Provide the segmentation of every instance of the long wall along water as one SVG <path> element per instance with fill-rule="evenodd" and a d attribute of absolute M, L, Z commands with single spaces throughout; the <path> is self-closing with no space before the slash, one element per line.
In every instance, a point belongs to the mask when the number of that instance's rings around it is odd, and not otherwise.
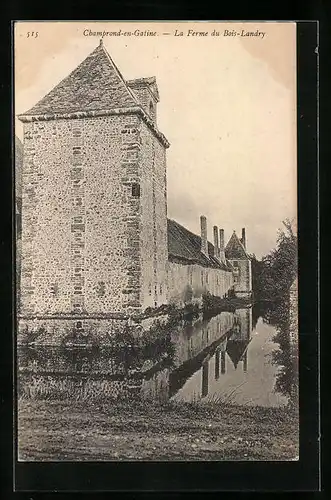
<path fill-rule="evenodd" d="M 162 401 L 172 400 L 181 401 L 224 401 L 245 405 L 280 406 L 288 404 L 296 381 L 291 360 L 278 342 L 279 328 L 270 323 L 269 311 L 259 310 L 259 305 L 230 312 L 222 312 L 210 318 L 204 318 L 202 314 L 190 321 L 182 321 L 153 343 L 138 347 L 132 346 L 100 348 L 41 347 L 21 346 L 18 352 L 19 378 L 19 396 L 23 398 L 60 399 L 83 399 L 107 400 L 134 398 Z"/>

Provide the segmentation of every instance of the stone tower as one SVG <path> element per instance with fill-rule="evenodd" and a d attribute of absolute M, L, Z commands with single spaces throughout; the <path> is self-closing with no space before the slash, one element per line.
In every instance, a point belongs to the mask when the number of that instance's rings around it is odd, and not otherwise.
<path fill-rule="evenodd" d="M 234 283 L 234 290 L 237 296 L 248 297 L 252 295 L 252 278 L 251 259 L 246 250 L 246 231 L 244 227 L 242 230 L 242 238 L 239 239 L 235 231 L 233 233 L 225 249 L 225 256 L 229 261 L 233 267 Z"/>
<path fill-rule="evenodd" d="M 156 109 L 159 97 L 155 78 L 143 78 L 126 82 L 101 42 L 99 46 L 68 76 L 30 110 L 19 117 L 24 124 L 24 148 L 22 214 L 22 260 L 20 317 L 25 326 L 28 321 L 41 322 L 46 329 L 55 329 L 78 319 L 88 326 L 88 322 L 109 317 L 122 317 L 138 314 L 148 307 L 155 307 L 167 302 L 166 264 L 167 260 L 166 150 L 170 144 L 156 126 Z"/>

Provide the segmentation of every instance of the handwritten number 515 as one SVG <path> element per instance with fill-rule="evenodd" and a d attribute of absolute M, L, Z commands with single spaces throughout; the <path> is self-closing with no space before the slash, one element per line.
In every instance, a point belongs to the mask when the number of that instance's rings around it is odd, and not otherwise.
<path fill-rule="evenodd" d="M 27 34 L 27 38 L 37 38 L 39 33 L 37 32 L 33 32 L 35 31 L 29 32 L 28 30 Z"/>

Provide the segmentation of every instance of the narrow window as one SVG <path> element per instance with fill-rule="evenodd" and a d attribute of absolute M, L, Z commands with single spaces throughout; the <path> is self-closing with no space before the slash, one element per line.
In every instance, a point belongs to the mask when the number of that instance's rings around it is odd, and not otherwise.
<path fill-rule="evenodd" d="M 150 102 L 149 109 L 149 113 L 152 117 L 154 111 L 154 107 L 152 102 Z"/>
<path fill-rule="evenodd" d="M 82 329 L 82 322 L 80 321 L 79 320 L 76 324 L 76 328 L 78 329 Z"/>
<path fill-rule="evenodd" d="M 132 196 L 136 198 L 139 198 L 140 196 L 140 185 L 137 183 L 133 183 L 132 186 Z"/>
<path fill-rule="evenodd" d="M 100 297 L 105 295 L 105 282 L 101 281 L 99 281 L 96 287 L 96 291 L 98 296 Z"/>
<path fill-rule="evenodd" d="M 233 265 L 234 267 L 238 267 L 238 261 L 233 261 Z"/>

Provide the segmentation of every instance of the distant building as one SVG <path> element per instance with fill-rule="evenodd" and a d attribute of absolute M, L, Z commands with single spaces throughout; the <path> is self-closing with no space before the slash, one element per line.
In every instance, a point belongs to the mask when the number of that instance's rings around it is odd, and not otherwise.
<path fill-rule="evenodd" d="M 201 215 L 201 236 L 197 236 L 167 217 L 166 156 L 169 142 L 157 127 L 158 88 L 154 77 L 126 81 L 100 41 L 99 46 L 72 72 L 31 109 L 18 117 L 24 123 L 24 154 L 22 180 L 22 254 L 20 308 L 20 328 L 35 328 L 39 325 L 48 330 L 74 327 L 76 323 L 83 329 L 93 323 L 93 329 L 108 330 L 108 316 L 124 317 L 139 315 L 148 308 L 155 308 L 170 302 L 180 304 L 198 299 L 207 291 L 222 298 L 232 290 L 237 274 L 232 272 L 239 267 L 239 281 L 234 285 L 240 294 L 251 291 L 250 262 L 244 249 L 235 263 L 232 238 L 224 251 L 224 231 L 214 227 L 214 245 L 207 240 L 207 219 Z"/>
<path fill-rule="evenodd" d="M 225 255 L 233 267 L 234 269 L 234 289 L 237 296 L 245 297 L 251 295 L 252 291 L 252 279 L 251 260 L 246 251 L 246 232 L 244 227 L 242 230 L 242 236 L 240 240 L 235 231 L 233 233 L 225 249 Z"/>
<path fill-rule="evenodd" d="M 229 262 L 225 259 L 224 250 L 224 231 L 220 229 L 220 244 L 219 243 L 219 230 L 215 225 L 213 229 L 214 241 L 214 245 L 209 242 L 207 238 L 207 221 L 206 217 L 200 216 L 201 232 L 201 236 L 197 236 L 173 220 L 168 220 L 168 301 L 178 304 L 182 304 L 193 298 L 200 299 L 204 293 L 208 292 L 214 296 L 225 297 L 233 287 L 233 269 Z"/>

